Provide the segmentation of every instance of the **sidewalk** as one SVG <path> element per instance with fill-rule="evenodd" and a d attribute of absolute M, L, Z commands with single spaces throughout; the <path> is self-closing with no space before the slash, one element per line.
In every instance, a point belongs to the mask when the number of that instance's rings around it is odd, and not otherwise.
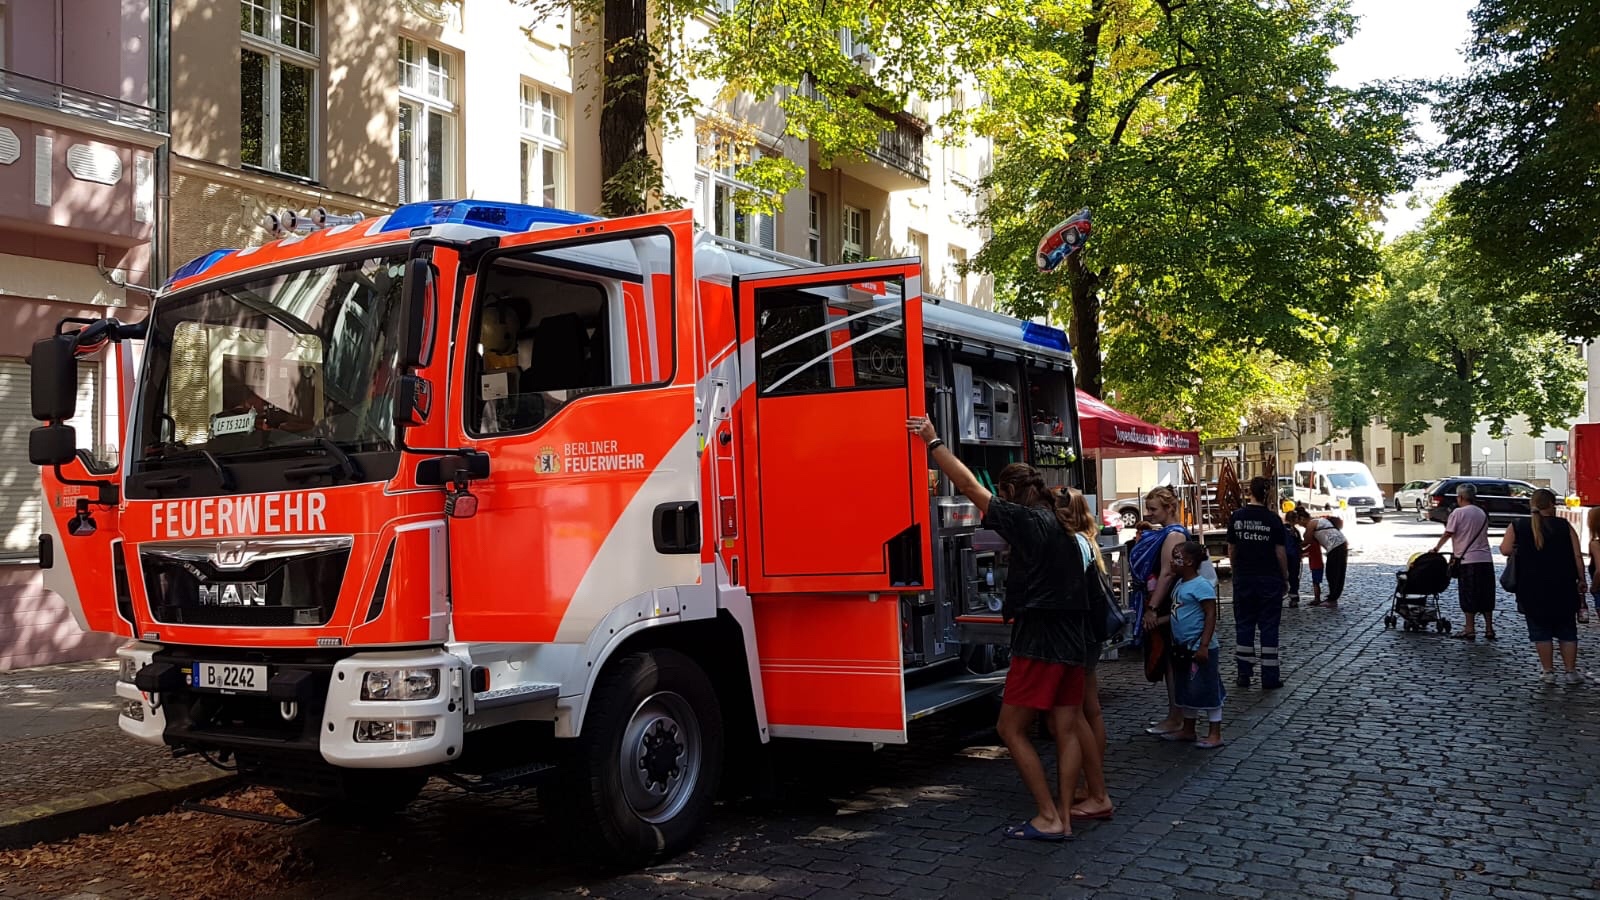
<path fill-rule="evenodd" d="M 71 836 L 83 830 L 100 829 L 169 807 L 227 777 L 198 758 L 172 759 L 167 749 L 139 743 L 123 735 L 117 725 L 116 660 L 97 660 L 0 672 L 0 848 Z"/>

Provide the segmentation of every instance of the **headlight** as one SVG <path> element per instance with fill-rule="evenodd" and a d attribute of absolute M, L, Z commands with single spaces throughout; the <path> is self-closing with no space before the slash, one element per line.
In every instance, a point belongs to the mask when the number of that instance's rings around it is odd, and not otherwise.
<path fill-rule="evenodd" d="M 402 669 L 378 669 L 365 671 L 360 698 L 365 701 L 395 701 L 426 700 L 439 696 L 440 668 Z"/>
<path fill-rule="evenodd" d="M 119 665 L 118 680 L 122 682 L 133 683 L 136 675 L 142 665 L 137 659 L 125 656 L 119 657 Z"/>

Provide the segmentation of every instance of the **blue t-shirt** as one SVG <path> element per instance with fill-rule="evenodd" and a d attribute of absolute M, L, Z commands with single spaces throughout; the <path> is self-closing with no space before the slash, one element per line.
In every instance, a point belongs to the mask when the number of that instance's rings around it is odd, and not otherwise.
<path fill-rule="evenodd" d="M 1179 583 L 1173 592 L 1174 605 L 1172 614 L 1171 627 L 1174 639 L 1192 649 L 1197 649 L 1205 626 L 1204 602 L 1216 603 L 1216 591 L 1208 580 L 1198 576 Z M 1209 649 L 1214 650 L 1219 649 L 1219 642 L 1214 627 Z"/>

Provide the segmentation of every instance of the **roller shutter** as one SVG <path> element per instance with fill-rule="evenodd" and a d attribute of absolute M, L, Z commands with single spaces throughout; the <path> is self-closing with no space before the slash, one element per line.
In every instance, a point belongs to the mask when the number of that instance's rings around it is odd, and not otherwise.
<path fill-rule="evenodd" d="M 37 469 L 28 462 L 28 434 L 38 423 L 31 417 L 29 367 L 24 359 L 0 356 L 0 559 L 25 559 L 36 557 L 42 505 Z M 77 429 L 79 446 L 89 450 L 100 446 L 100 367 L 99 363 L 79 362 L 78 415 L 69 423 Z"/>

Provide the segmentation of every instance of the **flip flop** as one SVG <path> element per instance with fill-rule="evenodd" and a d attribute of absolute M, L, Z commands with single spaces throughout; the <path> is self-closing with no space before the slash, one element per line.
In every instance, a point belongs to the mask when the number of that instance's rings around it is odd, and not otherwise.
<path fill-rule="evenodd" d="M 1195 742 L 1195 747 L 1198 749 L 1209 750 L 1221 748 L 1226 744 L 1223 740 L 1213 741 L 1206 739 L 1202 739 Z"/>
<path fill-rule="evenodd" d="M 1456 632 L 1458 633 L 1451 634 L 1450 637 L 1458 640 L 1471 641 L 1475 641 L 1477 637 L 1476 632 Z"/>
<path fill-rule="evenodd" d="M 1192 735 L 1184 735 L 1179 731 L 1172 732 L 1164 733 L 1160 736 L 1163 740 L 1173 742 L 1194 742 L 1198 739 Z"/>
<path fill-rule="evenodd" d="M 1497 641 L 1497 635 L 1493 632 L 1489 632 L 1484 635 L 1484 639 L 1487 641 Z"/>
<path fill-rule="evenodd" d="M 1144 730 L 1147 735 L 1158 736 L 1163 736 L 1181 731 L 1181 726 L 1169 729 L 1163 729 L 1157 726 L 1151 726 Z"/>
<path fill-rule="evenodd" d="M 1025 821 L 1019 825 L 1008 826 L 1003 829 L 1002 833 L 1007 839 L 1049 842 L 1063 842 L 1070 839 L 1071 835 L 1042 832 L 1032 825 L 1030 821 Z"/>
<path fill-rule="evenodd" d="M 1114 807 L 1102 811 L 1097 813 L 1079 813 L 1075 811 L 1070 813 L 1071 822 L 1079 822 L 1112 819 L 1114 814 Z"/>

